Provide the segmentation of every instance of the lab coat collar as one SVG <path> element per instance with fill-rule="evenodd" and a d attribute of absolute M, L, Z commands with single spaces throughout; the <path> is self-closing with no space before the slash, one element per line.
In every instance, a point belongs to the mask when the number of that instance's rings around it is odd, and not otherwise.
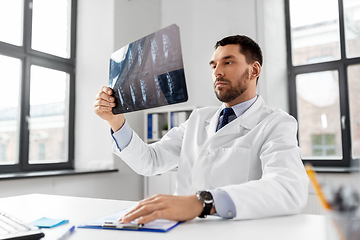
<path fill-rule="evenodd" d="M 259 94 L 258 98 L 250 108 L 241 116 L 238 118 L 241 118 L 241 123 L 240 123 L 243 127 L 248 129 L 250 130 L 254 128 L 258 123 L 262 112 L 262 110 L 265 104 L 264 100 Z"/>
<path fill-rule="evenodd" d="M 259 95 L 257 99 L 249 109 L 240 116 L 231 122 L 225 127 L 221 130 L 217 132 L 219 136 L 222 132 L 227 134 L 233 132 L 238 132 L 240 127 L 242 127 L 250 130 L 254 128 L 257 124 L 259 120 L 263 106 L 265 105 L 263 98 Z M 206 128 L 207 133 L 209 137 L 210 137 L 215 134 L 218 121 L 218 117 L 222 108 L 220 107 L 212 117 L 206 120 L 208 124 Z"/>

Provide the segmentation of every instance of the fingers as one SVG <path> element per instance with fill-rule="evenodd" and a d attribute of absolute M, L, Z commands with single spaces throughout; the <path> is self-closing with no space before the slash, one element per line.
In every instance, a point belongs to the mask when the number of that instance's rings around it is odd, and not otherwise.
<path fill-rule="evenodd" d="M 100 89 L 102 90 L 96 95 L 96 100 L 102 100 L 110 102 L 114 102 L 115 101 L 114 97 L 110 96 L 112 95 L 112 90 L 109 88 L 104 86 Z"/>
<path fill-rule="evenodd" d="M 98 94 L 96 95 L 94 105 L 94 112 L 100 117 L 108 122 L 114 132 L 118 131 L 124 124 L 125 123 L 125 119 L 123 115 L 121 114 L 114 115 L 112 111 L 113 107 L 115 107 L 115 99 L 112 95 L 113 92 L 111 88 L 104 86 L 103 86 Z"/>
<path fill-rule="evenodd" d="M 162 210 L 165 206 L 163 203 L 165 196 L 163 195 L 155 195 L 155 196 L 145 199 L 139 202 L 135 208 L 134 208 L 121 218 L 119 221 L 126 223 L 130 222 L 136 219 L 138 219 L 138 223 L 140 223 L 144 224 L 159 218 L 159 210 Z"/>
<path fill-rule="evenodd" d="M 108 101 L 101 99 L 99 99 L 94 102 L 94 107 L 100 107 L 104 109 L 104 110 L 106 109 L 111 110 L 113 106 L 114 108 L 115 104 L 116 103 L 109 101 Z"/>
<path fill-rule="evenodd" d="M 163 208 L 160 204 L 154 203 L 156 204 L 151 204 L 143 205 L 138 208 L 137 208 L 130 213 L 127 214 L 120 220 L 124 223 L 128 223 L 136 219 L 139 224 L 144 224 L 154 220 L 157 219 L 161 218 L 161 217 L 160 213 Z"/>
<path fill-rule="evenodd" d="M 99 116 L 103 115 L 103 112 L 111 112 L 112 109 L 115 105 L 115 98 L 111 96 L 112 92 L 113 91 L 109 88 L 105 86 L 103 86 L 100 91 L 96 96 L 95 102 L 94 103 L 94 107 L 95 113 L 99 115 Z"/>
<path fill-rule="evenodd" d="M 94 103 L 94 110 L 97 115 L 101 116 L 105 113 L 111 114 L 110 113 L 112 112 L 112 108 L 116 105 L 115 104 L 114 102 L 110 102 L 102 99 L 97 99 Z"/>
<path fill-rule="evenodd" d="M 104 86 L 101 88 L 101 92 L 103 92 L 107 94 L 108 95 L 112 95 L 112 89 L 108 87 Z"/>

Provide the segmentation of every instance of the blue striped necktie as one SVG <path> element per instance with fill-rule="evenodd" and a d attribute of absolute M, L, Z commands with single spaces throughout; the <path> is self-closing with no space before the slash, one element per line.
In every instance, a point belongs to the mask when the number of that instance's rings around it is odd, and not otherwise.
<path fill-rule="evenodd" d="M 235 115 L 235 113 L 232 108 L 224 108 L 221 113 L 220 116 L 223 115 L 223 117 L 217 129 L 217 131 L 219 130 L 227 124 L 229 123 L 229 116 L 234 115 Z"/>

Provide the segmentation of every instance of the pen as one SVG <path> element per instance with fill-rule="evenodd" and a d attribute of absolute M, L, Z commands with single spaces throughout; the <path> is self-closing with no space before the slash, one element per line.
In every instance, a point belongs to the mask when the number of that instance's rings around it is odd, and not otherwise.
<path fill-rule="evenodd" d="M 307 164 L 306 163 L 305 168 L 310 180 L 311 181 L 318 196 L 321 202 L 325 209 L 330 210 L 331 208 L 330 204 L 327 202 L 322 191 L 321 187 L 316 178 L 316 174 L 311 165 L 312 164 Z"/>
<path fill-rule="evenodd" d="M 60 240 L 64 240 L 68 239 L 73 232 L 74 232 L 75 228 L 75 226 L 72 226 L 69 230 L 64 233 L 64 235 L 63 235 L 59 238 L 57 239 Z"/>

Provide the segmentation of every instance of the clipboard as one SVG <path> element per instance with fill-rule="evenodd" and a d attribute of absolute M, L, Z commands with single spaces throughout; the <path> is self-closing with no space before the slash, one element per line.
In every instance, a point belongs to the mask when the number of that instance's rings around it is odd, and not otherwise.
<path fill-rule="evenodd" d="M 171 221 L 164 219 L 159 219 L 149 223 L 142 225 L 138 224 L 134 221 L 129 224 L 121 224 L 117 221 L 131 209 L 127 208 L 122 210 L 121 210 L 112 214 L 95 220 L 82 225 L 78 226 L 78 228 L 103 229 L 108 230 L 120 230 L 135 231 L 158 232 L 166 232 L 170 230 L 182 222 Z"/>

